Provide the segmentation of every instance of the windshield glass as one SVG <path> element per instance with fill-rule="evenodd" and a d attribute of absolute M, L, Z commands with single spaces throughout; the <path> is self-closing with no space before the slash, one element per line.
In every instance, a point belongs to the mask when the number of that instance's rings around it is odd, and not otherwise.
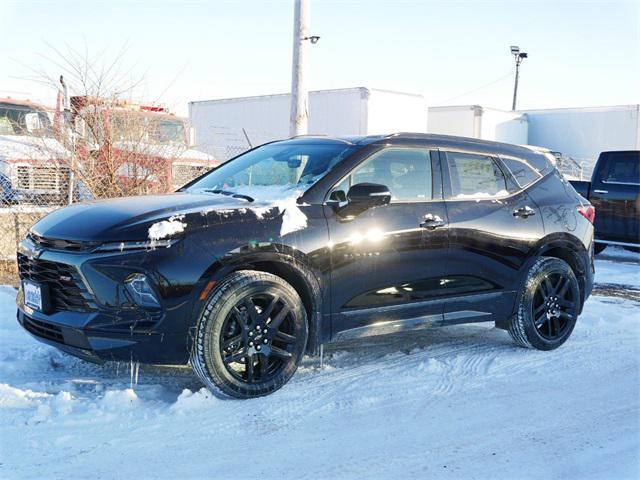
<path fill-rule="evenodd" d="M 152 143 L 165 144 L 175 144 L 186 145 L 186 138 L 185 127 L 182 121 L 174 120 L 163 120 L 161 121 L 156 121 L 150 122 L 149 136 Z"/>
<path fill-rule="evenodd" d="M 359 146 L 344 144 L 273 143 L 254 149 L 221 166 L 189 187 L 187 191 L 196 193 L 217 192 L 221 191 L 247 195 L 257 200 L 263 200 L 295 194 L 301 194 L 316 182 L 337 164 L 356 150 Z"/>
<path fill-rule="evenodd" d="M 184 123 L 179 120 L 169 120 L 152 118 L 149 114 L 141 114 L 137 112 L 115 111 L 110 114 L 110 124 L 112 140 L 119 141 L 139 143 L 143 142 L 154 145 L 177 145 L 186 146 L 186 136 Z"/>
<path fill-rule="evenodd" d="M 46 112 L 26 106 L 20 106 L 8 104 L 0 104 L 0 135 L 18 135 L 41 136 L 52 136 L 51 124 Z"/>

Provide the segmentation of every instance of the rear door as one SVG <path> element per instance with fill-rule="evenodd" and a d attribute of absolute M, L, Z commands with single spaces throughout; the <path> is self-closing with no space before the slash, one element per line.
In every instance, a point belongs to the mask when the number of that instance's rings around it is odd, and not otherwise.
<path fill-rule="evenodd" d="M 438 293 L 441 288 L 446 266 L 447 240 L 447 229 L 438 153 L 423 147 L 399 147 L 391 146 L 379 150 L 366 159 L 332 189 L 331 197 L 343 200 L 350 186 L 360 183 L 375 183 L 387 186 L 392 196 L 391 203 L 367 210 L 352 219 L 341 218 L 337 205 L 327 213 L 331 253 L 331 289 L 334 337 L 340 338 L 385 333 L 442 321 L 443 304 Z"/>
<path fill-rule="evenodd" d="M 606 152 L 601 155 L 599 162 L 602 166 L 593 180 L 590 200 L 596 209 L 595 228 L 596 239 L 638 244 L 640 239 L 640 151 L 626 151 L 624 152 Z"/>
<path fill-rule="evenodd" d="M 449 289 L 450 297 L 445 306 L 444 317 L 445 322 L 484 321 L 493 321 L 510 313 L 515 300 L 520 278 L 520 270 L 538 239 L 544 235 L 543 225 L 539 209 L 526 192 L 508 172 L 506 166 L 494 156 L 470 151 L 443 151 L 444 192 L 449 223 L 449 258 L 445 282 Z M 521 161 L 521 165 L 526 171 L 521 174 L 529 177 L 528 182 L 537 180 L 540 175 Z"/>

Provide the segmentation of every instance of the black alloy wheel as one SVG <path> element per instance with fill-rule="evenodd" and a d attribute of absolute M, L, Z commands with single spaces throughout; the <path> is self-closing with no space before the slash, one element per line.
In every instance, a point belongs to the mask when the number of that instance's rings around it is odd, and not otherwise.
<path fill-rule="evenodd" d="M 268 394 L 282 387 L 296 371 L 305 351 L 308 333 L 306 312 L 300 297 L 294 288 L 283 279 L 270 273 L 246 270 L 231 273 L 212 291 L 198 320 L 191 356 L 191 364 L 196 374 L 211 391 L 220 396 L 230 396 L 238 398 L 249 398 Z"/>
<path fill-rule="evenodd" d="M 571 283 L 570 278 L 562 273 L 554 273 L 545 277 L 540 283 L 533 300 L 533 314 L 535 326 L 540 336 L 547 340 L 554 340 L 563 336 L 570 323 L 574 318 L 577 312 L 576 306 L 577 300 L 574 296 L 573 290 L 569 288 Z"/>
<path fill-rule="evenodd" d="M 574 329 L 581 306 L 580 286 L 574 272 L 568 264 L 561 259 L 552 257 L 540 257 L 534 261 L 527 273 L 523 287 L 519 294 L 518 299 L 517 312 L 509 319 L 508 329 L 509 333 L 515 342 L 524 347 L 542 350 L 551 350 L 557 348 L 567 340 Z"/>
<path fill-rule="evenodd" d="M 249 383 L 263 382 L 278 375 L 292 358 L 292 350 L 297 340 L 292 318 L 293 313 L 286 300 L 274 294 L 259 294 L 254 296 L 249 295 L 239 301 L 228 314 L 223 324 L 220 345 L 224 363 L 229 373 L 237 379 Z"/>

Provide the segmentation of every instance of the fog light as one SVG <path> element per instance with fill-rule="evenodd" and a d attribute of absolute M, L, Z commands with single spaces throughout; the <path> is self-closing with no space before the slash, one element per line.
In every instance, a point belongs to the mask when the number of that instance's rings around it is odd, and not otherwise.
<path fill-rule="evenodd" d="M 142 274 L 132 274 L 125 282 L 125 286 L 133 301 L 140 306 L 144 307 L 159 308 L 160 304 L 156 297 L 155 293 L 150 284 L 147 277 Z"/>

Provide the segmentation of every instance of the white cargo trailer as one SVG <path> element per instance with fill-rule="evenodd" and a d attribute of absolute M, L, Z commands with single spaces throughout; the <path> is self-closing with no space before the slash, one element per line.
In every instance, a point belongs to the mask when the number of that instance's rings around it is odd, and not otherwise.
<path fill-rule="evenodd" d="M 309 96 L 309 133 L 336 136 L 367 135 L 389 133 L 401 131 L 427 132 L 427 111 L 425 98 L 421 95 L 359 87 L 343 89 L 312 91 Z M 278 139 L 287 138 L 289 134 L 290 94 L 283 94 L 189 102 L 189 116 L 191 124 L 195 128 L 196 144 L 218 158 L 227 159 L 252 146 Z"/>
<path fill-rule="evenodd" d="M 445 106 L 429 107 L 428 111 L 429 133 L 469 137 L 515 144 L 527 144 L 527 131 L 528 127 L 527 116 L 519 112 L 506 111 L 474 105 L 465 105 L 463 106 Z"/>
<path fill-rule="evenodd" d="M 569 108 L 534 110 L 526 110 L 529 121 L 529 144 L 548 148 L 552 150 L 561 152 L 583 163 L 586 175 L 590 172 L 600 152 L 616 150 L 640 150 L 640 105 L 634 105 L 585 108 Z"/>

